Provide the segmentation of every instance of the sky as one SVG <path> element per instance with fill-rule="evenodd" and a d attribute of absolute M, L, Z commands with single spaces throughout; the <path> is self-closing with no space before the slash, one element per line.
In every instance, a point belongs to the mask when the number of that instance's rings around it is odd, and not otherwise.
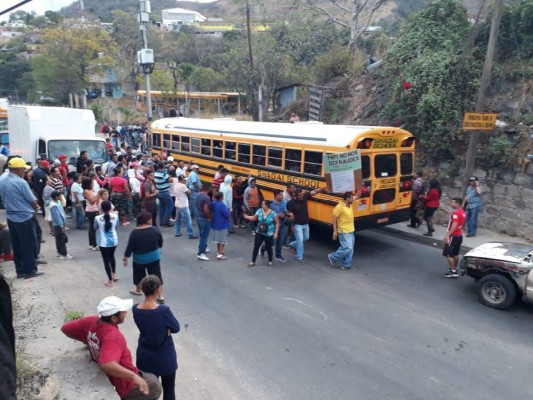
<path fill-rule="evenodd" d="M 22 10 L 27 12 L 34 11 L 39 15 L 43 15 L 45 11 L 50 10 L 57 11 L 61 8 L 71 4 L 75 0 L 34 0 L 18 8 L 17 10 Z M 0 0 L 0 12 L 18 3 L 23 0 Z M 212 2 L 217 0 L 179 0 L 182 1 L 186 1 L 203 3 L 207 3 Z M 9 12 L 7 14 L 0 16 L 0 21 L 9 19 Z M 158 0 L 152 0 L 153 2 Z"/>

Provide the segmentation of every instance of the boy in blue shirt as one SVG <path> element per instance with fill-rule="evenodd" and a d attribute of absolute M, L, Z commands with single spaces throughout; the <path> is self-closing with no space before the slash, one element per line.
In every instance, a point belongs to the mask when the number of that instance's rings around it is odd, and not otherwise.
<path fill-rule="evenodd" d="M 51 196 L 52 200 L 49 207 L 51 214 L 56 246 L 57 251 L 61 260 L 71 260 L 73 257 L 69 255 L 68 256 L 66 244 L 68 240 L 65 227 L 67 219 L 64 209 L 61 203 L 61 198 L 62 194 L 58 191 L 52 191 Z"/>

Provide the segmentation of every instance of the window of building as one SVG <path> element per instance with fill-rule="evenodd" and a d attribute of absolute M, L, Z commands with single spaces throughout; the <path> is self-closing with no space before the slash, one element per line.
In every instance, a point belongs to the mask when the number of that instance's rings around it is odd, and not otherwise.
<path fill-rule="evenodd" d="M 397 158 L 395 154 L 386 154 L 384 155 L 376 155 L 374 159 L 375 177 L 377 178 L 392 177 L 397 175 Z"/>
<path fill-rule="evenodd" d="M 236 160 L 236 143 L 234 142 L 225 142 L 225 158 L 231 160 Z"/>
<path fill-rule="evenodd" d="M 201 139 L 201 154 L 209 156 L 211 156 L 211 140 L 209 139 Z"/>
<path fill-rule="evenodd" d="M 238 161 L 240 162 L 249 164 L 250 162 L 250 154 L 251 146 L 248 144 L 244 144 L 240 143 L 238 146 Z"/>
<path fill-rule="evenodd" d="M 185 152 L 189 152 L 190 150 L 190 138 L 186 136 L 181 136 L 181 151 Z"/>
<path fill-rule="evenodd" d="M 282 166 L 282 150 L 281 148 L 277 148 L 269 147 L 268 152 L 268 166 L 270 167 L 274 167 L 281 168 Z"/>
<path fill-rule="evenodd" d="M 301 150 L 291 149 L 286 149 L 285 152 L 285 169 L 288 171 L 297 172 L 301 172 L 301 162 L 302 152 Z"/>
<path fill-rule="evenodd" d="M 308 174 L 317 175 L 322 175 L 322 153 L 314 151 L 305 151 L 304 173 Z"/>
<path fill-rule="evenodd" d="M 263 166 L 265 165 L 266 157 L 266 146 L 258 145 L 254 145 L 253 148 L 253 164 L 259 166 Z"/>
<path fill-rule="evenodd" d="M 201 144 L 201 140 L 198 138 L 191 138 L 191 152 L 196 153 L 200 153 Z"/>

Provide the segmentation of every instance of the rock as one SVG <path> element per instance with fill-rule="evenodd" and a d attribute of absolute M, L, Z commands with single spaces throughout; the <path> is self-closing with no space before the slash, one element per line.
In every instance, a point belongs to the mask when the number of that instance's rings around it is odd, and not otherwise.
<path fill-rule="evenodd" d="M 513 181 L 515 184 L 524 186 L 533 187 L 533 177 L 527 174 L 521 173 L 517 173 Z"/>
<path fill-rule="evenodd" d="M 59 379 L 54 375 L 49 375 L 45 383 L 40 389 L 40 393 L 35 396 L 35 400 L 54 400 L 59 393 L 60 387 Z"/>
<path fill-rule="evenodd" d="M 360 85 L 356 86 L 354 90 L 355 91 L 360 91 L 364 89 L 364 87 L 361 83 Z"/>

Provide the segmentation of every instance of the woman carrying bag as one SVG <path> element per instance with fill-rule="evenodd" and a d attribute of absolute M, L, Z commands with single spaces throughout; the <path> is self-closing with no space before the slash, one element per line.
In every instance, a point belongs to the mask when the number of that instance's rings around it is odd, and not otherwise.
<path fill-rule="evenodd" d="M 268 266 L 273 266 L 273 252 L 272 248 L 274 240 L 277 240 L 279 229 L 279 220 L 277 214 L 269 208 L 271 201 L 267 200 L 262 200 L 261 207 L 253 216 L 244 215 L 243 217 L 250 222 L 257 222 L 255 229 L 256 235 L 255 234 L 254 246 L 252 256 L 252 260 L 248 265 L 248 267 L 255 267 L 255 264 L 259 250 L 262 244 L 265 243 L 266 250 L 268 255 Z"/>

